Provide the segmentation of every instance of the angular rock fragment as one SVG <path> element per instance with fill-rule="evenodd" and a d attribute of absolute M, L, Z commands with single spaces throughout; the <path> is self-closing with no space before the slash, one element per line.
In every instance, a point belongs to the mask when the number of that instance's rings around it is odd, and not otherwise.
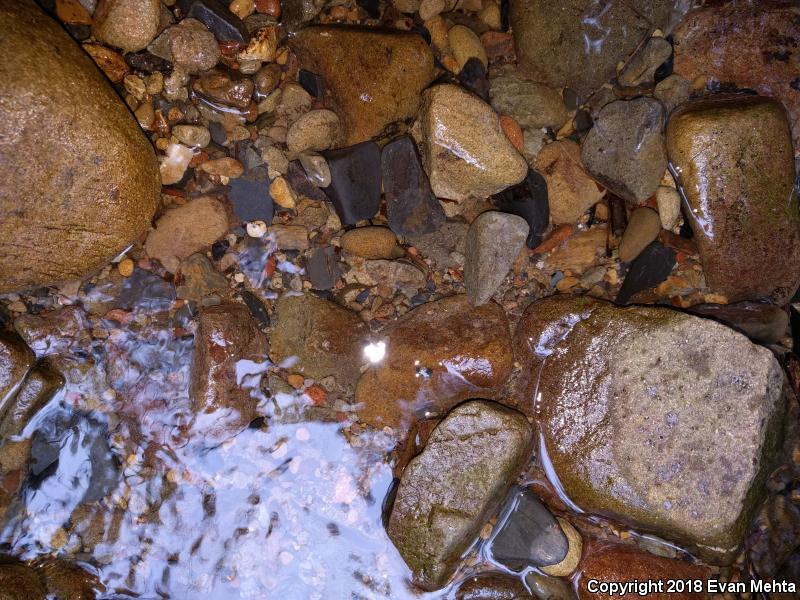
<path fill-rule="evenodd" d="M 342 223 L 350 226 L 361 220 L 373 218 L 378 211 L 381 189 L 381 165 L 380 150 L 376 142 L 369 141 L 346 148 L 324 152 L 331 174 L 331 182 L 327 189 L 327 194 L 330 198 Z"/>
<path fill-rule="evenodd" d="M 424 589 L 433 590 L 443 587 L 454 571 L 462 554 L 476 538 L 482 526 L 496 509 L 521 469 L 531 450 L 532 432 L 527 419 L 520 413 L 492 402 L 473 400 L 456 407 L 433 431 L 422 453 L 413 459 L 405 469 L 397 493 L 387 527 L 389 536 L 413 572 L 415 583 Z"/>
<path fill-rule="evenodd" d="M 526 244 L 528 248 L 534 248 L 542 242 L 542 236 L 549 226 L 550 214 L 547 183 L 543 177 L 536 171 L 531 169 L 525 179 L 519 184 L 503 191 L 493 197 L 493 202 L 500 211 L 519 216 L 526 220 L 529 228 Z"/>
<path fill-rule="evenodd" d="M 20 340 L 3 335 L 0 338 L 0 416 L 7 409 L 23 382 L 34 361 L 34 355 Z"/>
<path fill-rule="evenodd" d="M 780 445 L 786 393 L 783 371 L 771 352 L 721 324 L 665 308 L 649 307 L 620 308 L 602 301 L 561 296 L 535 302 L 527 308 L 515 335 L 516 357 L 523 365 L 520 396 L 536 408 L 545 446 L 556 478 L 567 496 L 583 510 L 617 519 L 694 549 L 707 559 L 721 563 L 732 559 L 764 490 L 763 483 Z"/>
<path fill-rule="evenodd" d="M 676 255 L 674 250 L 655 240 L 642 250 L 630 266 L 615 301 L 620 304 L 627 304 L 634 295 L 642 291 L 650 289 L 664 281 L 670 274 L 676 263 Z"/>

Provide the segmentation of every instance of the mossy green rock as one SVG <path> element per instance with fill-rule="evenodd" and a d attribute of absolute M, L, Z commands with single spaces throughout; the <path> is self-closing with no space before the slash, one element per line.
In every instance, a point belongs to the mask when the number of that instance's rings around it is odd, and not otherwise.
<path fill-rule="evenodd" d="M 688 103 L 673 112 L 667 127 L 667 150 L 689 207 L 686 213 L 696 241 L 707 280 L 713 291 L 725 295 L 731 301 L 770 298 L 780 305 L 789 300 L 800 284 L 800 215 L 794 183 L 795 173 L 793 145 L 788 121 L 782 104 L 770 98 L 751 96 L 732 96 Z"/>
<path fill-rule="evenodd" d="M 454 572 L 463 553 L 477 537 L 481 528 L 497 509 L 524 465 L 532 446 L 532 431 L 527 419 L 521 413 L 489 401 L 473 400 L 457 406 L 433 431 L 423 452 L 412 460 L 403 473 L 387 528 L 389 536 L 412 571 L 415 583 L 424 589 L 433 590 L 443 587 Z"/>
<path fill-rule="evenodd" d="M 606 516 L 691 547 L 708 560 L 723 563 L 732 559 L 764 490 L 763 483 L 781 441 L 786 389 L 783 371 L 771 352 L 719 323 L 660 307 L 621 307 L 585 298 L 552 297 L 529 305 L 515 333 L 515 350 L 525 372 L 520 393 L 535 408 L 549 462 L 565 493 L 581 510 Z"/>
<path fill-rule="evenodd" d="M 147 229 L 159 200 L 160 185 L 158 167 L 153 148 L 136 123 L 135 119 L 87 54 L 66 33 L 31 0 L 0 0 L 0 81 L 0 163 L 4 167 L 0 185 L 0 293 L 84 277 L 111 259 Z"/>

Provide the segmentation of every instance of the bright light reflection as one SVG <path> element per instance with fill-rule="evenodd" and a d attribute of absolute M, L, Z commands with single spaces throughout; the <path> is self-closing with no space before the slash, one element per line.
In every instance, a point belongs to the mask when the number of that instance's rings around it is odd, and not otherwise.
<path fill-rule="evenodd" d="M 371 343 L 365 346 L 363 351 L 365 355 L 371 363 L 376 363 L 381 361 L 385 357 L 386 351 L 386 345 L 383 341 L 375 343 Z"/>

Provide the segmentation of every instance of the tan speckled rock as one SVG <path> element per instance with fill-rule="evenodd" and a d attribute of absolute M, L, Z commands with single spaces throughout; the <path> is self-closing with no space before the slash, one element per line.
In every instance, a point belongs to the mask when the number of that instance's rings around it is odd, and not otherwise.
<path fill-rule="evenodd" d="M 394 259 L 406 254 L 398 245 L 396 236 L 388 227 L 368 226 L 349 230 L 341 237 L 341 245 L 344 250 L 353 254 L 369 259 Z"/>
<path fill-rule="evenodd" d="M 150 257 L 158 259 L 169 272 L 175 272 L 181 260 L 208 247 L 228 231 L 228 220 L 225 208 L 219 201 L 209 197 L 201 197 L 181 206 L 168 210 L 157 220 L 155 229 L 150 232 L 145 243 L 145 249 Z"/>
<path fill-rule="evenodd" d="M 421 91 L 432 81 L 434 74 L 433 56 L 428 46 L 419 35 L 402 32 L 389 32 L 342 26 L 312 26 L 301 30 L 289 42 L 297 54 L 302 67 L 322 77 L 331 108 L 340 116 L 343 129 L 339 142 L 339 146 L 348 146 L 371 139 L 391 123 L 413 117 L 419 107 Z"/>
<path fill-rule="evenodd" d="M 514 360 L 509 339 L 509 325 L 503 309 L 492 301 L 478 307 L 472 307 L 465 295 L 455 295 L 419 306 L 372 336 L 375 341 L 385 341 L 387 348 L 386 358 L 367 369 L 359 379 L 356 391 L 356 402 L 360 404 L 359 415 L 363 421 L 377 427 L 389 426 L 403 431 L 420 415 L 428 412 L 441 414 L 460 402 L 476 395 L 493 399 L 510 374 Z"/>
<path fill-rule="evenodd" d="M 420 140 L 418 144 L 425 169 L 428 174 L 433 192 L 437 197 L 460 201 L 470 198 L 485 198 L 520 182 L 527 173 L 528 166 L 525 160 L 517 151 L 501 129 L 498 116 L 490 106 L 461 87 L 449 84 L 441 84 L 426 90 L 418 123 Z"/>
<path fill-rule="evenodd" d="M 410 462 L 403 473 L 387 528 L 387 533 L 412 571 L 415 584 L 427 590 L 435 590 L 444 586 L 457 567 L 462 554 L 477 537 L 483 525 L 497 509 L 530 454 L 532 443 L 532 430 L 526 418 L 520 413 L 495 403 L 482 400 L 473 400 L 456 407 L 432 432 L 423 451 Z"/>
<path fill-rule="evenodd" d="M 161 5 L 160 0 L 100 0 L 93 16 L 92 33 L 97 40 L 114 47 L 120 48 L 126 52 L 133 52 L 143 49 L 151 42 L 158 32 Z"/>
<path fill-rule="evenodd" d="M 657 238 L 661 228 L 661 221 L 658 212 L 646 207 L 639 207 L 632 212 L 620 243 L 619 250 L 619 257 L 621 262 L 631 262 L 652 242 Z"/>
<path fill-rule="evenodd" d="M 780 446 L 785 405 L 784 376 L 780 365 L 770 351 L 754 344 L 744 336 L 716 322 L 661 307 L 621 307 L 593 299 L 556 296 L 529 305 L 514 335 L 516 358 L 523 366 L 518 395 L 523 402 L 538 403 L 538 418 L 548 456 L 567 496 L 584 511 L 609 517 L 691 547 L 710 560 L 722 562 L 732 559 L 764 491 L 763 480 L 772 469 L 774 456 Z"/>
<path fill-rule="evenodd" d="M 792 140 L 785 112 L 782 106 L 772 99 L 750 96 L 684 104 L 671 116 L 667 130 L 667 141 L 670 160 L 676 170 L 690 209 L 686 215 L 693 232 L 709 287 L 732 301 L 769 297 L 778 304 L 784 304 L 800 286 L 800 217 L 797 194 L 793 189 L 795 173 Z"/>
<path fill-rule="evenodd" d="M 159 200 L 160 181 L 154 151 L 135 120 L 88 55 L 52 20 L 43 14 L 32 1 L 0 0 L 0 19 L 4 32 L 0 40 L 0 164 L 4 165 L 0 189 L 0 292 L 54 283 L 82 277 L 106 263 L 146 230 Z"/>

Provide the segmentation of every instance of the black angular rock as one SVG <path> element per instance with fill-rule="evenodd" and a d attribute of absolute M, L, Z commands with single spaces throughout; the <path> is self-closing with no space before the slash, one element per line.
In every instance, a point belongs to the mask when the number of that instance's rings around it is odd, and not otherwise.
<path fill-rule="evenodd" d="M 389 143 L 383 148 L 381 158 L 381 169 L 389 226 L 395 233 L 403 236 L 418 235 L 435 232 L 446 219 L 443 208 L 432 192 L 429 181 L 420 161 L 415 144 L 409 136 L 403 136 Z"/>
<path fill-rule="evenodd" d="M 328 163 L 331 174 L 331 183 L 327 190 L 329 196 L 342 223 L 351 226 L 361 220 L 373 218 L 379 209 L 381 186 L 381 150 L 375 142 L 367 141 L 352 146 L 323 153 Z"/>
<path fill-rule="evenodd" d="M 542 242 L 543 235 L 549 224 L 549 206 L 547 185 L 543 177 L 536 170 L 529 169 L 527 176 L 521 183 L 506 189 L 493 197 L 493 202 L 500 211 L 520 216 L 525 219 L 529 226 L 529 232 L 526 242 L 527 247 L 534 248 Z"/>
<path fill-rule="evenodd" d="M 229 182 L 230 190 L 228 196 L 231 202 L 235 215 L 244 221 L 263 221 L 269 225 L 272 221 L 274 210 L 274 204 L 269 192 L 269 181 L 264 171 L 264 177 L 259 177 L 261 168 L 250 171 L 246 176 L 233 179 Z"/>
<path fill-rule="evenodd" d="M 298 75 L 298 81 L 305 91 L 306 91 L 312 96 L 316 98 L 323 98 L 324 90 L 322 79 L 317 75 L 304 69 L 300 69 Z"/>
<path fill-rule="evenodd" d="M 372 19 L 376 19 L 380 18 L 381 14 L 380 8 L 380 4 L 379 0 L 357 0 L 358 6 L 362 8 L 367 13 L 368 17 Z"/>
<path fill-rule="evenodd" d="M 242 292 L 242 299 L 252 315 L 256 318 L 263 327 L 270 327 L 271 320 L 266 308 L 259 298 L 251 292 L 246 290 Z"/>
<path fill-rule="evenodd" d="M 632 262 L 615 302 L 619 304 L 625 304 L 638 292 L 650 289 L 661 283 L 668 277 L 676 262 L 676 255 L 674 250 L 655 240 L 644 249 L 636 259 Z"/>
<path fill-rule="evenodd" d="M 169 61 L 160 57 L 156 56 L 145 50 L 135 53 L 129 53 L 125 55 L 125 61 L 134 70 L 150 73 L 157 71 L 165 72 L 170 70 L 172 65 Z"/>
<path fill-rule="evenodd" d="M 511 503 L 504 521 L 491 541 L 490 549 L 493 560 L 513 570 L 519 571 L 531 566 L 537 567 L 556 564 L 565 558 L 568 550 L 568 540 L 554 517 L 532 491 L 527 489 L 516 491 L 512 498 Z"/>
<path fill-rule="evenodd" d="M 224 3 L 219 0 L 178 0 L 178 5 L 185 16 L 193 18 L 203 23 L 214 35 L 218 41 L 235 41 L 241 43 L 248 43 L 250 36 L 248 30 L 243 21 L 233 14 Z"/>
<path fill-rule="evenodd" d="M 489 85 L 486 73 L 486 69 L 480 59 L 472 56 L 464 65 L 458 76 L 460 82 L 465 87 L 483 99 L 484 101 L 489 102 Z"/>
<path fill-rule="evenodd" d="M 310 254 L 306 261 L 306 270 L 314 290 L 329 290 L 333 288 L 340 275 L 339 263 L 336 257 L 335 252 L 333 247 L 328 246 L 323 248 L 315 248 Z"/>

